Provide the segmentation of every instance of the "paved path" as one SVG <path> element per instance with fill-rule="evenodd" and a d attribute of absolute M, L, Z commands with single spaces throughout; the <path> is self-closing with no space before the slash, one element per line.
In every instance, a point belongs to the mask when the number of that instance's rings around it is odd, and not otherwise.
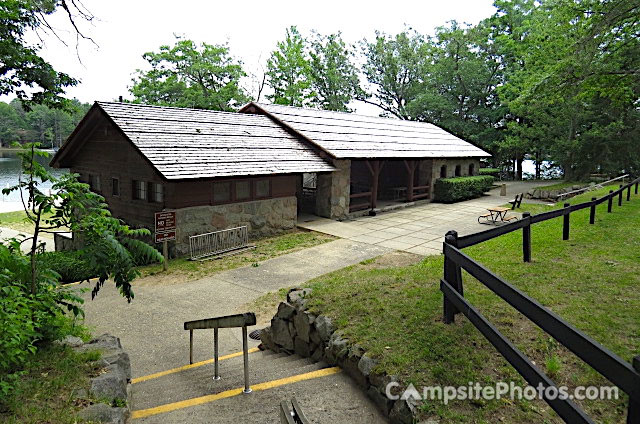
<path fill-rule="evenodd" d="M 433 255 L 441 253 L 443 238 L 447 231 L 454 230 L 463 235 L 485 230 L 491 227 L 485 224 L 478 224 L 477 219 L 479 215 L 487 212 L 486 208 L 505 204 L 519 193 L 525 192 L 533 187 L 545 184 L 545 182 L 507 182 L 507 196 L 500 196 L 500 189 L 496 188 L 483 197 L 453 204 L 425 203 L 378 214 L 376 217 L 365 216 L 352 220 L 341 222 L 309 215 L 300 217 L 298 223 L 300 227 L 356 241 L 421 255 Z"/>
<path fill-rule="evenodd" d="M 25 238 L 22 236 L 29 236 L 29 234 L 25 232 L 21 232 L 10 228 L 4 227 L 0 227 L 0 240 L 4 241 L 11 238 L 16 238 L 20 239 Z M 55 251 L 55 246 L 53 238 L 41 235 L 40 234 L 39 241 L 45 243 L 45 251 Z M 26 253 L 30 251 L 31 246 L 31 242 L 26 242 L 21 245 L 22 251 Z"/>
<path fill-rule="evenodd" d="M 257 267 L 249 266 L 219 273 L 196 281 L 158 285 L 134 285 L 135 298 L 130 305 L 119 295 L 110 282 L 105 285 L 94 301 L 90 300 L 90 293 L 84 293 L 86 321 L 96 335 L 108 332 L 120 338 L 131 358 L 133 378 L 139 377 L 188 364 L 189 342 L 188 332 L 183 330 L 183 321 L 237 313 L 242 306 L 267 292 L 303 283 L 315 277 L 388 252 L 388 248 L 342 239 L 264 261 Z M 254 401 L 241 397 L 223 400 L 226 417 L 233 415 L 234 408 L 244 418 L 239 421 L 222 419 L 215 403 L 209 405 L 190 408 L 142 420 L 148 422 L 245 422 L 249 423 L 276 422 L 278 417 L 262 412 L 258 398 L 269 403 L 269 408 L 277 404 L 278 397 L 294 394 L 303 399 L 316 399 L 321 408 L 332 410 L 336 399 L 353 402 L 353 411 L 364 418 L 359 421 L 348 419 L 340 420 L 337 411 L 323 417 L 332 417 L 332 422 L 353 422 L 372 423 L 383 422 L 372 403 L 358 390 L 346 376 L 340 374 L 291 385 L 273 392 L 256 392 Z M 242 346 L 240 329 L 220 329 L 220 356 L 240 351 Z M 199 331 L 194 336 L 194 362 L 210 359 L 212 355 L 212 337 L 209 331 Z M 134 407 L 153 401 L 155 405 L 163 403 L 163 385 L 157 385 L 146 391 L 133 384 Z M 173 386 L 172 380 L 168 380 L 165 389 Z M 269 367 L 269 362 L 263 362 L 260 368 Z M 250 341 L 250 348 L 257 346 L 256 342 Z M 339 405 L 346 409 L 350 405 Z M 78 287 L 87 287 L 86 283 Z"/>

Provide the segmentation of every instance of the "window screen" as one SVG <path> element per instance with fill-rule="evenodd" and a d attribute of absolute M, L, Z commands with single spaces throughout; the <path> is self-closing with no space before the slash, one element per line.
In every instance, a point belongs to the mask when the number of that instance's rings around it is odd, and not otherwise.
<path fill-rule="evenodd" d="M 214 203 L 220 203 L 229 202 L 231 199 L 231 182 L 220 182 L 214 184 L 214 190 L 213 197 Z"/>

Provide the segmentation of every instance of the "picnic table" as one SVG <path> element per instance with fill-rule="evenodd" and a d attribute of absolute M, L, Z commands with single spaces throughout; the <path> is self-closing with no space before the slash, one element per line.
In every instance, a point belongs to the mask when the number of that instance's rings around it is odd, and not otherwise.
<path fill-rule="evenodd" d="M 501 223 L 508 222 L 512 220 L 517 219 L 515 216 L 510 217 L 506 217 L 507 212 L 511 210 L 510 208 L 500 207 L 499 206 L 487 208 L 489 212 L 478 217 L 478 223 L 482 223 L 481 220 L 483 218 L 485 223 L 491 223 L 496 224 Z"/>

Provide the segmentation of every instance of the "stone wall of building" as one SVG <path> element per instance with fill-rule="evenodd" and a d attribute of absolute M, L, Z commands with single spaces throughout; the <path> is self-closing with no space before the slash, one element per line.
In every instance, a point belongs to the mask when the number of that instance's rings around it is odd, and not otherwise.
<path fill-rule="evenodd" d="M 189 236 L 210 232 L 247 225 L 250 237 L 259 237 L 272 235 L 295 228 L 297 217 L 297 200 L 294 196 L 230 204 L 199 206 L 177 209 L 176 214 L 177 229 L 174 255 L 183 256 L 189 254 Z"/>
<path fill-rule="evenodd" d="M 480 161 L 476 158 L 455 158 L 451 159 L 434 159 L 432 163 L 431 172 L 431 193 L 434 192 L 435 181 L 441 177 L 441 169 L 443 165 L 446 165 L 446 178 L 451 178 L 456 176 L 455 173 L 457 165 L 461 167 L 460 171 L 460 176 L 479 175 Z M 473 164 L 473 174 L 469 174 L 471 164 Z"/>
<path fill-rule="evenodd" d="M 316 193 L 316 214 L 320 216 L 335 219 L 343 219 L 347 217 L 349 212 L 351 160 L 333 160 L 332 165 L 338 169 L 335 172 L 318 174 Z"/>

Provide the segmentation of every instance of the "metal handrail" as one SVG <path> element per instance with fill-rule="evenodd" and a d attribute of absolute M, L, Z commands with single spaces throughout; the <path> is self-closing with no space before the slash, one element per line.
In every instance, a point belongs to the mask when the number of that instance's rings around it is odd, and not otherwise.
<path fill-rule="evenodd" d="M 248 347 L 248 341 L 247 326 L 251 326 L 256 325 L 256 317 L 254 313 L 247 313 L 225 316 L 189 321 L 184 323 L 184 329 L 190 331 L 190 349 L 189 358 L 190 364 L 193 364 L 193 331 L 197 329 L 214 329 L 214 380 L 220 380 L 219 371 L 218 328 L 231 328 L 242 327 L 242 332 L 244 371 L 244 379 L 245 387 L 243 392 L 248 394 L 252 392 L 249 382 Z"/>
<path fill-rule="evenodd" d="M 576 193 L 580 193 L 585 191 L 589 191 L 594 188 L 600 188 L 607 184 L 611 183 L 620 179 L 622 179 L 624 184 L 624 178 L 629 177 L 629 174 L 624 174 L 624 175 L 614 178 L 610 180 L 599 183 L 597 183 L 592 186 L 588 186 L 580 189 L 565 193 L 560 194 L 557 199 L 560 199 L 569 195 Z"/>

